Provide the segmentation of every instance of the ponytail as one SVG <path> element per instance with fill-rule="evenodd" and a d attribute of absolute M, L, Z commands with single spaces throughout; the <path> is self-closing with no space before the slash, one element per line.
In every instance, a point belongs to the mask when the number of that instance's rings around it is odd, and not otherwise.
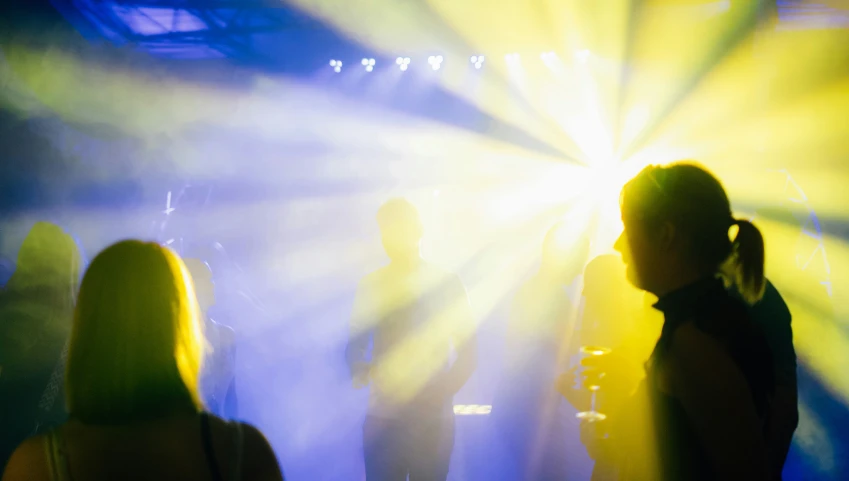
<path fill-rule="evenodd" d="M 765 290 L 766 281 L 764 271 L 765 256 L 763 236 L 757 227 L 749 221 L 737 219 L 732 223 L 738 227 L 738 232 L 732 244 L 733 248 L 731 262 L 731 274 L 737 289 L 744 299 L 751 304 L 758 302 L 762 297 Z"/>

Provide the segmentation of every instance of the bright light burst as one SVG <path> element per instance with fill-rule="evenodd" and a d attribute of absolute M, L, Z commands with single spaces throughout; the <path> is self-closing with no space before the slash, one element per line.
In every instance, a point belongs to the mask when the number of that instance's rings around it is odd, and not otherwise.
<path fill-rule="evenodd" d="M 348 18 L 328 3 L 301 2 L 306 8 L 374 47 L 389 45 L 415 49 L 442 18 L 454 27 L 465 43 L 489 52 L 510 52 L 517 48 L 540 52 L 555 46 L 572 53 L 554 75 L 541 75 L 529 65 L 519 66 L 519 54 L 508 54 L 504 64 L 493 65 L 501 79 L 483 79 L 476 92 L 467 92 L 461 78 L 441 77 L 442 84 L 490 114 L 510 122 L 557 147 L 589 168 L 564 169 L 527 167 L 534 172 L 494 196 L 513 201 L 493 201 L 510 222 L 534 216 L 554 204 L 573 198 L 572 209 L 583 210 L 596 203 L 606 224 L 617 224 L 616 193 L 621 181 L 645 165 L 690 157 L 707 164 L 724 182 L 734 202 L 745 210 L 782 202 L 798 210 L 799 202 L 789 201 L 770 184 L 767 168 L 787 169 L 809 194 L 806 205 L 823 216 L 846 221 L 849 202 L 848 138 L 849 84 L 845 81 L 849 34 L 840 30 L 787 30 L 774 27 L 775 18 L 763 18 L 759 2 L 724 2 L 721 8 L 707 9 L 695 2 L 642 2 L 639 10 L 628 0 L 607 2 L 547 1 L 544 21 L 534 10 L 514 1 L 497 5 L 476 1 L 428 0 L 434 16 L 418 15 L 405 21 L 390 1 L 376 2 L 363 16 L 396 13 L 392 27 L 363 29 L 361 18 Z M 823 321 L 803 314 L 794 321 L 799 358 L 849 405 L 849 383 L 831 364 L 849 352 L 849 314 L 843 310 Z M 779 287 L 790 296 L 793 312 L 810 312 L 805 304 L 821 286 L 792 275 L 794 254 L 784 252 L 788 257 L 771 264 L 768 275 L 785 280 Z M 845 241 L 834 239 L 830 242 L 832 272 L 849 272 Z M 849 299 L 849 281 L 832 281 L 833 299 Z M 518 108 L 501 85 L 517 87 L 530 109 Z M 768 232 L 767 243 L 792 246 L 792 237 Z M 483 8 L 488 8 L 486 25 L 465 21 Z M 609 241 L 616 228 L 595 231 Z M 528 242 L 539 239 L 532 230 L 524 232 Z M 810 427 L 799 431 L 809 437 L 815 436 Z M 505 292 L 493 291 L 484 295 L 501 296 Z M 574 197 L 573 187 L 585 193 Z M 477 55 L 469 61 L 478 68 Z M 515 229 L 510 235 L 522 237 Z"/>

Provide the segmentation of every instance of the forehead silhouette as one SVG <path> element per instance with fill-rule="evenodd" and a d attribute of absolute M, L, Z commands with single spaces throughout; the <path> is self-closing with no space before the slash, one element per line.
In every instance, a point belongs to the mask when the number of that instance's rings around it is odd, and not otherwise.
<path fill-rule="evenodd" d="M 377 214 L 377 220 L 381 229 L 391 228 L 398 226 L 412 226 L 421 224 L 419 214 L 415 206 L 405 199 L 397 198 L 388 201 L 381 206 Z"/>

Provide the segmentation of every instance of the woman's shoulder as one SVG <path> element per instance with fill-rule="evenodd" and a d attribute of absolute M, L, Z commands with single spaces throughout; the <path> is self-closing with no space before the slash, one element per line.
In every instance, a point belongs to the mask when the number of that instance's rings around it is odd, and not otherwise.
<path fill-rule="evenodd" d="M 727 292 L 722 292 L 703 300 L 694 312 L 691 321 L 694 326 L 703 332 L 721 341 L 727 340 L 742 332 L 750 330 L 753 325 L 749 308 L 745 302 Z"/>
<path fill-rule="evenodd" d="M 36 435 L 27 439 L 17 447 L 7 463 L 5 470 L 2 474 L 2 481 L 30 480 L 33 481 L 51 481 L 52 478 L 48 462 L 47 449 L 48 435 Z"/>
<path fill-rule="evenodd" d="M 214 438 L 225 440 L 221 450 L 236 449 L 241 453 L 241 465 L 242 479 L 248 481 L 254 479 L 282 479 L 277 459 L 271 445 L 263 433 L 256 427 L 250 423 L 239 421 L 229 421 L 210 414 L 210 427 Z"/>
<path fill-rule="evenodd" d="M 693 322 L 685 322 L 672 335 L 668 353 L 670 362 L 665 364 L 670 369 L 667 371 L 673 391 L 678 392 L 682 386 L 692 385 L 694 381 L 704 385 L 719 386 L 729 379 L 736 379 L 740 372 L 738 364 L 730 352 L 726 344 L 719 339 L 701 329 Z"/>
<path fill-rule="evenodd" d="M 716 353 L 725 352 L 722 341 L 710 332 L 702 328 L 699 322 L 695 320 L 692 320 L 681 323 L 671 336 L 670 343 L 670 352 L 674 355 L 689 357 L 694 355 L 698 357 L 705 351 Z"/>

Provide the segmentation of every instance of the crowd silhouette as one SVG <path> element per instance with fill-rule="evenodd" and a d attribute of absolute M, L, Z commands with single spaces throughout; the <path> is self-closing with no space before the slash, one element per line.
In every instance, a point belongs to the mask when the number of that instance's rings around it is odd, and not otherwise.
<path fill-rule="evenodd" d="M 504 363 L 490 415 L 516 469 L 503 479 L 548 481 L 567 479 L 564 405 L 580 412 L 580 439 L 595 463 L 592 480 L 779 480 L 798 419 L 796 363 L 789 309 L 777 289 L 765 276 L 765 240 L 752 221 L 733 217 L 728 196 L 719 180 L 695 162 L 646 167 L 622 188 L 620 203 L 624 231 L 613 247 L 618 253 L 592 256 L 588 235 L 574 235 L 573 225 L 556 223 L 545 236 L 539 270 L 517 290 L 510 312 Z M 135 240 L 118 241 L 98 254 L 86 269 L 74 239 L 53 223 L 37 223 L 21 246 L 16 265 L 0 295 L 0 408 L 3 480 L 199 479 L 283 480 L 275 454 L 259 429 L 237 420 L 235 332 L 208 315 L 216 296 L 210 267 L 201 259 L 182 259 L 167 246 Z M 356 290 L 345 356 L 353 389 L 368 389 L 368 406 L 363 423 L 363 455 L 366 481 L 446 481 L 455 440 L 453 398 L 474 374 L 478 361 L 475 321 L 466 289 L 458 276 L 424 259 L 420 251 L 425 229 L 415 205 L 397 197 L 381 205 L 376 218 L 388 264 L 363 277 Z M 582 286 L 579 296 L 568 295 L 572 286 Z"/>

